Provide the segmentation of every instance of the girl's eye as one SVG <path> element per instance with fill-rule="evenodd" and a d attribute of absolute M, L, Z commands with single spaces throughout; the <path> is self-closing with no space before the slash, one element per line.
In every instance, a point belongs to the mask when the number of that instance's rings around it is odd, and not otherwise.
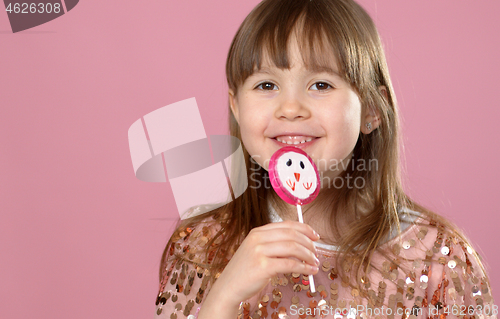
<path fill-rule="evenodd" d="M 275 90 L 273 89 L 277 86 L 276 85 L 270 82 L 265 82 L 260 84 L 255 88 L 259 89 L 264 90 Z"/>
<path fill-rule="evenodd" d="M 327 83 L 323 82 L 318 82 L 316 83 L 315 83 L 310 87 L 314 90 L 319 90 L 317 91 L 324 90 L 328 89 L 333 87 Z M 313 88 L 316 86 L 316 89 Z"/>

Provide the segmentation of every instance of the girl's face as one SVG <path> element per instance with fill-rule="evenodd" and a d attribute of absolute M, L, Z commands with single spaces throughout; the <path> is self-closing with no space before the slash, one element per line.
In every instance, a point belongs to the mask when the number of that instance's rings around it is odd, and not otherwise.
<path fill-rule="evenodd" d="M 272 154 L 285 145 L 292 144 L 304 150 L 314 160 L 322 176 L 334 177 L 347 167 L 362 126 L 369 117 L 363 115 L 361 102 L 353 89 L 338 74 L 336 61 L 332 58 L 331 69 L 318 72 L 313 72 L 305 68 L 297 45 L 292 44 L 290 50 L 291 68 L 282 70 L 271 64 L 263 63 L 261 69 L 246 79 L 236 95 L 230 90 L 230 106 L 236 119 L 239 124 L 243 143 L 254 160 L 267 170 Z"/>

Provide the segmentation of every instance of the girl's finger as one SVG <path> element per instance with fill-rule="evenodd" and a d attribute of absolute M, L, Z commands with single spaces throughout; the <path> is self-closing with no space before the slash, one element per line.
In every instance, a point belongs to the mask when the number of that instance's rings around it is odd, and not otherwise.
<path fill-rule="evenodd" d="M 276 274 L 283 273 L 295 273 L 313 275 L 318 272 L 319 267 L 315 266 L 292 259 L 286 258 L 279 258 L 274 260 L 273 261 L 273 270 L 276 271 Z"/>
<path fill-rule="evenodd" d="M 258 244 L 266 244 L 276 242 L 284 241 L 293 242 L 305 248 L 311 252 L 315 254 L 317 253 L 316 248 L 313 243 L 314 242 L 303 233 L 295 229 L 291 228 L 275 228 L 273 229 L 268 229 L 259 231 L 256 235 L 258 238 Z M 317 238 L 314 239 L 317 240 Z"/>
<path fill-rule="evenodd" d="M 288 220 L 286 221 L 274 223 L 270 223 L 260 227 L 252 229 L 258 231 L 268 230 L 280 228 L 290 228 L 299 231 L 304 234 L 312 240 L 316 240 L 319 239 L 319 234 L 310 226 L 306 224 L 301 223 L 297 221 L 292 221 Z"/>
<path fill-rule="evenodd" d="M 258 245 L 256 248 L 257 252 L 258 252 L 269 258 L 286 258 L 295 257 L 300 261 L 304 261 L 310 265 L 315 266 L 319 266 L 319 261 L 314 254 L 314 253 L 302 245 L 294 241 L 279 241 Z"/>

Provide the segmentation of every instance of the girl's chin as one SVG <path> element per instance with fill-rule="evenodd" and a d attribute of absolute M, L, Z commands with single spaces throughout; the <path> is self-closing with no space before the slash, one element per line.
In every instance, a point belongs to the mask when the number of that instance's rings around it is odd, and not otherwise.
<path fill-rule="evenodd" d="M 250 161 L 256 164 L 260 167 L 267 171 L 268 171 L 269 165 L 269 159 L 265 159 L 265 156 L 257 155 L 250 155 Z M 264 161 L 261 160 L 264 159 Z"/>

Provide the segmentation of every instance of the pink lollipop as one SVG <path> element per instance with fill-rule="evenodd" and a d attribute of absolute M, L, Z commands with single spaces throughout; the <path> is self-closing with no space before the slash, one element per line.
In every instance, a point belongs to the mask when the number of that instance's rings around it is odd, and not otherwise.
<path fill-rule="evenodd" d="M 287 203 L 297 206 L 297 209 L 299 222 L 303 223 L 301 205 L 309 203 L 317 197 L 320 189 L 320 183 L 319 174 L 315 164 L 309 156 L 301 149 L 292 146 L 288 146 L 280 149 L 273 154 L 270 160 L 269 169 L 269 175 L 272 186 L 279 196 Z M 316 291 L 312 274 L 309 279 L 312 294 Z"/>

